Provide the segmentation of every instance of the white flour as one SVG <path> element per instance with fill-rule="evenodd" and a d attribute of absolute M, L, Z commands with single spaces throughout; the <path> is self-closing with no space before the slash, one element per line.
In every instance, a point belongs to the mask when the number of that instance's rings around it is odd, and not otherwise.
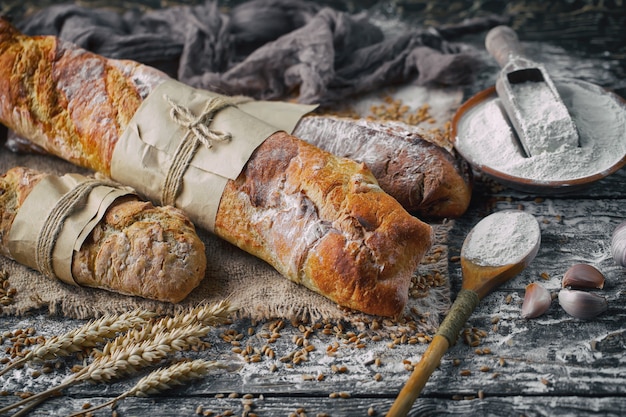
<path fill-rule="evenodd" d="M 592 84 L 576 80 L 570 80 L 556 84 L 562 99 L 568 109 L 579 131 L 580 147 L 559 152 L 547 152 L 529 157 L 525 156 L 504 115 L 499 99 L 495 98 L 484 101 L 465 113 L 459 121 L 457 128 L 456 149 L 467 159 L 478 167 L 487 167 L 511 176 L 543 182 L 578 179 L 601 173 L 620 161 L 626 153 L 626 105 L 618 100 L 615 96 Z"/>
<path fill-rule="evenodd" d="M 491 214 L 479 222 L 472 230 L 463 246 L 461 255 L 477 265 L 484 266 L 501 266 L 518 262 L 535 249 L 537 244 L 540 240 L 540 231 L 538 223 L 532 215 L 521 211 L 508 210 Z"/>

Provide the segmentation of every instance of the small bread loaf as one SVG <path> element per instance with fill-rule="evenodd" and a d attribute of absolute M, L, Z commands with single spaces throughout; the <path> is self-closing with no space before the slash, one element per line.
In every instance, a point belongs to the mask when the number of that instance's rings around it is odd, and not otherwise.
<path fill-rule="evenodd" d="M 184 299 L 203 279 L 206 267 L 204 245 L 195 232 L 194 226 L 180 210 L 173 207 L 155 207 L 149 202 L 140 201 L 135 195 L 119 197 L 108 209 L 106 213 L 73 257 L 71 268 L 74 281 L 81 286 L 100 288 L 119 293 L 175 303 Z M 48 174 L 21 167 L 9 169 L 0 179 L 0 253 L 8 257 L 12 257 L 8 247 L 8 237 L 15 218 L 25 200 L 34 188 Z"/>
<path fill-rule="evenodd" d="M 254 152 L 236 180 L 229 180 L 220 200 L 214 229 L 217 235 L 267 262 L 287 278 L 318 292 L 341 305 L 372 314 L 390 316 L 401 313 L 406 303 L 411 278 L 423 256 L 432 244 L 432 227 L 412 216 L 393 198 L 383 191 L 369 169 L 362 164 L 333 155 L 284 132 L 277 132 L 265 140 Z M 153 89 L 169 77 L 153 69 L 135 62 L 106 59 L 53 37 L 30 37 L 22 35 L 5 21 L 0 22 L 0 121 L 47 151 L 76 164 L 110 175 L 111 159 L 116 143 L 141 103 Z"/>

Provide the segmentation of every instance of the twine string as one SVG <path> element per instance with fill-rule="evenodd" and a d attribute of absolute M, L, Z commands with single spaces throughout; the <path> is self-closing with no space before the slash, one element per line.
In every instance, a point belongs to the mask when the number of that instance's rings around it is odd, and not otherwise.
<path fill-rule="evenodd" d="M 181 187 L 184 174 L 189 166 L 200 144 L 202 144 L 209 149 L 213 147 L 213 142 L 229 142 L 232 137 L 230 133 L 218 131 L 210 128 L 211 123 L 218 112 L 235 104 L 220 97 L 215 97 L 208 100 L 201 114 L 197 116 L 187 108 L 173 101 L 168 95 L 162 96 L 171 107 L 169 114 L 171 119 L 186 130 L 185 134 L 174 153 L 173 161 L 167 172 L 161 195 L 161 205 L 173 205 Z"/>
<path fill-rule="evenodd" d="M 53 263 L 53 251 L 58 237 L 67 218 L 74 212 L 76 207 L 84 202 L 85 199 L 92 190 L 99 186 L 108 184 L 99 180 L 91 179 L 79 184 L 73 189 L 64 194 L 55 205 L 45 220 L 41 229 L 38 234 L 35 255 L 35 262 L 38 270 L 46 276 L 50 278 L 56 278 Z"/>
<path fill-rule="evenodd" d="M 454 345 L 462 328 L 471 314 L 478 305 L 480 300 L 478 294 L 474 291 L 465 289 L 461 289 L 458 294 L 456 299 L 450 311 L 438 329 L 437 334 L 445 337 L 448 341 L 450 346 Z"/>

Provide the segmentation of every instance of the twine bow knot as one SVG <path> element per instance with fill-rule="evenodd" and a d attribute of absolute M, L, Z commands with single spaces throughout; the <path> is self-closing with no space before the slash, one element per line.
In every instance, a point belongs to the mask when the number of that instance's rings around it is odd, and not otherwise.
<path fill-rule="evenodd" d="M 235 104 L 218 97 L 214 97 L 208 100 L 202 113 L 198 116 L 194 115 L 189 109 L 173 101 L 168 95 L 163 95 L 164 100 L 171 106 L 169 114 L 173 121 L 186 129 L 186 133 L 180 142 L 174 154 L 172 163 L 167 172 L 161 193 L 161 205 L 175 205 L 175 201 L 183 182 L 183 177 L 193 158 L 200 143 L 209 149 L 213 147 L 213 142 L 229 142 L 233 136 L 229 133 L 217 131 L 210 128 L 210 124 L 217 113 L 227 107 Z"/>
<path fill-rule="evenodd" d="M 194 137 L 209 149 L 213 146 L 213 142 L 228 142 L 232 137 L 230 133 L 213 130 L 209 127 L 216 113 L 232 104 L 218 97 L 208 100 L 204 109 L 200 115 L 196 117 L 189 109 L 174 102 L 168 95 L 163 95 L 164 99 L 171 105 L 170 116 L 174 122 L 187 129 L 188 132 L 183 140 L 187 140 L 190 135 Z"/>

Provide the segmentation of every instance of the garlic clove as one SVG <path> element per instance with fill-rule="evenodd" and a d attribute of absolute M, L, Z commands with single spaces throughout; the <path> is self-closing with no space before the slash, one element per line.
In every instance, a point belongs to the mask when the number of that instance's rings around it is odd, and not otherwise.
<path fill-rule="evenodd" d="M 604 287 L 605 277 L 599 270 L 591 265 L 585 264 L 574 264 L 565 273 L 563 277 L 562 284 L 562 288 L 576 288 L 583 289 L 590 288 L 601 289 Z"/>
<path fill-rule="evenodd" d="M 530 318 L 535 318 L 545 313 L 549 309 L 552 299 L 550 292 L 539 283 L 531 283 L 526 286 L 525 296 L 523 301 L 521 314 L 523 318 L 529 319 Z"/>
<path fill-rule="evenodd" d="M 611 250 L 613 258 L 617 264 L 623 267 L 626 267 L 626 221 L 624 221 L 615 228 L 612 235 L 611 242 Z"/>
<path fill-rule="evenodd" d="M 608 307 L 608 303 L 606 298 L 593 293 L 583 291 L 564 289 L 560 289 L 558 297 L 559 303 L 564 310 L 571 316 L 581 319 L 590 319 L 606 311 Z"/>

